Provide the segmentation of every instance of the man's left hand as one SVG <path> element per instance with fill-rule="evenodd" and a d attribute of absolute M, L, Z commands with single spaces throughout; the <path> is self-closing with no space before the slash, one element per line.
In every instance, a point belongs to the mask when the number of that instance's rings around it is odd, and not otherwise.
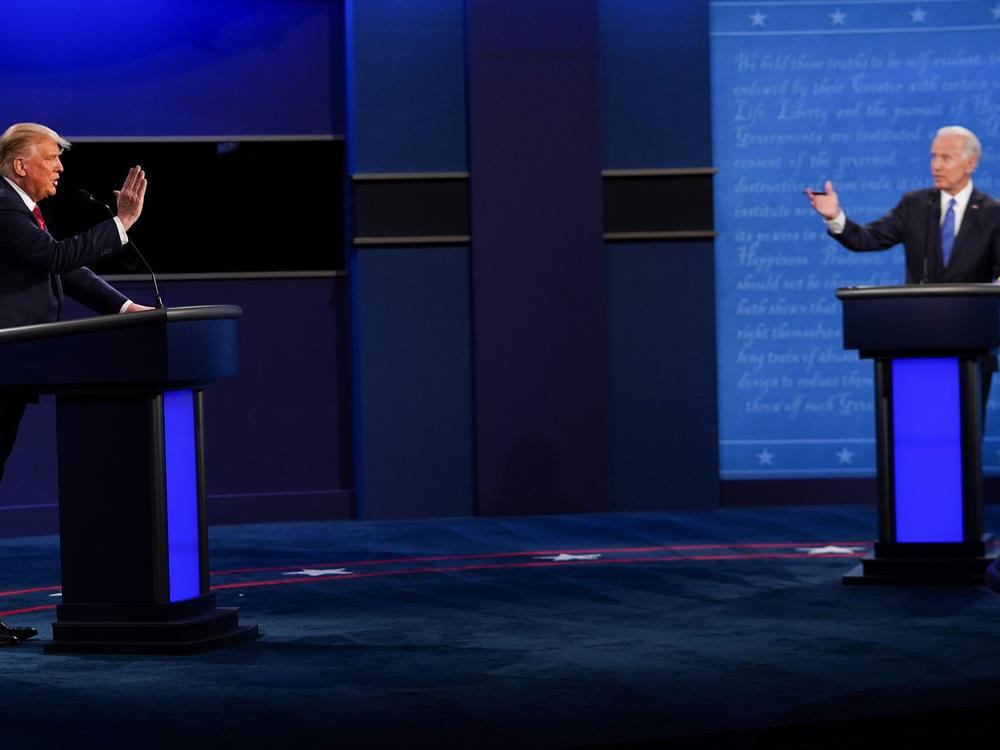
<path fill-rule="evenodd" d="M 130 302 L 128 306 L 124 310 L 125 313 L 131 313 L 154 310 L 154 308 Z"/>

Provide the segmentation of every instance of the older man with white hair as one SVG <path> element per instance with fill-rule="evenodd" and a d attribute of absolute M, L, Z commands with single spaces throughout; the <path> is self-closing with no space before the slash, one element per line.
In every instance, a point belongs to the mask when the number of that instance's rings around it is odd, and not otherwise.
<path fill-rule="evenodd" d="M 63 166 L 60 156 L 71 144 L 50 128 L 34 123 L 18 123 L 8 128 L 0 138 L 0 328 L 56 321 L 60 318 L 64 293 L 100 314 L 123 313 L 152 309 L 132 302 L 89 270 L 86 264 L 119 252 L 128 241 L 127 232 L 142 213 L 147 182 L 143 170 L 137 166 L 130 170 L 120 191 L 116 191 L 117 216 L 103 221 L 83 233 L 57 240 L 48 231 L 38 203 L 56 193 Z M 7 458 L 13 447 L 18 427 L 31 394 L 9 393 L 0 396 L 0 479 Z M 0 645 L 12 645 L 38 634 L 34 628 L 12 628 L 0 621 Z"/>
<path fill-rule="evenodd" d="M 931 146 L 930 172 L 935 186 L 905 194 L 896 207 L 883 217 L 867 225 L 860 225 L 847 218 L 831 182 L 827 181 L 823 192 L 805 191 L 813 207 L 823 218 L 832 237 L 851 251 L 884 250 L 902 242 L 906 255 L 906 283 L 949 283 L 992 282 L 1000 278 L 1000 202 L 975 188 L 971 179 L 981 155 L 980 142 L 973 132 L 961 126 L 947 126 L 938 130 Z"/>

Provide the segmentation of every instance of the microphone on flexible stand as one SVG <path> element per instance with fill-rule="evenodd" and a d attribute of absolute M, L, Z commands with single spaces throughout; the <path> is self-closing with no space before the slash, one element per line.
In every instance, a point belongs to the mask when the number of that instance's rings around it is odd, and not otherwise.
<path fill-rule="evenodd" d="M 929 243 L 929 238 L 933 237 L 933 231 L 928 232 L 928 242 L 925 242 L 924 246 L 922 262 L 923 262 L 923 276 L 920 282 L 922 284 L 928 283 L 928 265 Z M 928 198 L 928 207 L 929 221 L 932 227 L 934 223 L 932 210 L 934 203 L 935 195 L 933 192 Z"/>
<path fill-rule="evenodd" d="M 154 288 L 155 304 L 155 309 L 164 309 L 165 306 L 160 293 L 156 276 L 152 268 L 141 253 L 132 239 L 127 243 L 132 246 L 133 250 L 148 272 Z M 99 200 L 90 192 L 79 188 L 77 192 L 79 196 L 100 206 L 113 218 L 114 214 L 108 205 Z"/>

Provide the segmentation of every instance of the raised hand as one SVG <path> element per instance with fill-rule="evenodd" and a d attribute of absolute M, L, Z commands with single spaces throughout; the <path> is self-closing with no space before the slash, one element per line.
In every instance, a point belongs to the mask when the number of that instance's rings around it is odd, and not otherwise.
<path fill-rule="evenodd" d="M 144 171 L 139 166 L 135 166 L 130 169 L 121 189 L 114 191 L 117 207 L 117 216 L 127 232 L 139 217 L 142 211 L 147 183 Z"/>
<path fill-rule="evenodd" d="M 841 210 L 837 193 L 834 191 L 831 180 L 827 180 L 824 187 L 825 194 L 820 194 L 813 192 L 811 188 L 806 188 L 805 192 L 808 197 L 812 206 L 824 219 L 831 220 L 835 218 L 839 215 Z"/>

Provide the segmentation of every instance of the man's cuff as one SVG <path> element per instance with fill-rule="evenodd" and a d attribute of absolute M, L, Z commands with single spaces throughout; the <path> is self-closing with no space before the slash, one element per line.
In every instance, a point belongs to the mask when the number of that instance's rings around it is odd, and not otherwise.
<path fill-rule="evenodd" d="M 846 217 L 845 213 L 842 209 L 839 214 L 835 218 L 828 220 L 824 220 L 830 233 L 837 235 L 842 234 L 846 226 Z"/>
<path fill-rule="evenodd" d="M 126 300 L 119 310 L 119 314 L 125 313 L 128 307 L 132 304 L 131 300 L 126 299 Z"/>
<path fill-rule="evenodd" d="M 123 245 L 127 244 L 129 240 L 126 232 L 122 223 L 116 215 L 113 219 L 116 225 L 118 230 L 121 243 Z"/>

